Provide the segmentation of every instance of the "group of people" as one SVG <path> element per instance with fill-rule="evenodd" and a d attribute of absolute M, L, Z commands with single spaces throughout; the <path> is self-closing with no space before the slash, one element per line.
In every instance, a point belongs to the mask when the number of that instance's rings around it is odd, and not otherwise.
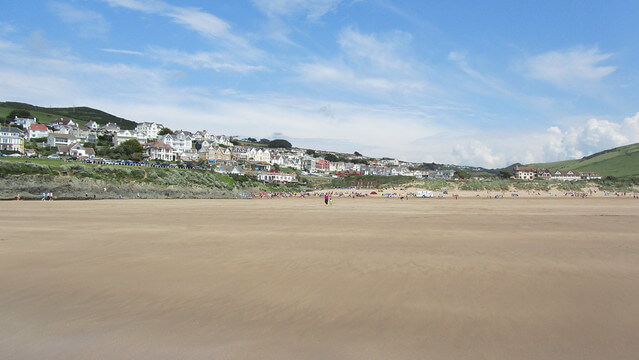
<path fill-rule="evenodd" d="M 328 192 L 327 191 L 324 195 L 324 198 L 325 206 L 328 206 L 333 204 L 332 193 Z"/>
<path fill-rule="evenodd" d="M 41 195 L 41 200 L 44 201 L 52 201 L 54 199 L 52 191 L 47 193 L 43 192 Z"/>

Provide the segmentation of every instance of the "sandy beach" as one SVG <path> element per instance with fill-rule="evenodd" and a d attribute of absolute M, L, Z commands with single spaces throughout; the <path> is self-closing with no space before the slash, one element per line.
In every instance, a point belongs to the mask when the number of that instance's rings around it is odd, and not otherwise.
<path fill-rule="evenodd" d="M 318 198 L 298 199 L 204 200 L 9 201 L 0 204 L 0 359 L 636 359 L 639 351 L 639 200 L 630 198 L 413 199 L 409 200 L 337 198 L 329 208 Z"/>

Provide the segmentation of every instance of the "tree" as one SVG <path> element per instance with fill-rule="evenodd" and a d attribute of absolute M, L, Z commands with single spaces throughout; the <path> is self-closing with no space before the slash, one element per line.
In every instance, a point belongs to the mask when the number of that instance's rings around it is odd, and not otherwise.
<path fill-rule="evenodd" d="M 143 157 L 143 148 L 141 144 L 135 139 L 130 139 L 123 142 L 114 149 L 114 153 L 116 153 L 120 157 L 126 159 L 137 160 L 141 160 Z"/>
<path fill-rule="evenodd" d="M 231 143 L 236 146 L 240 145 L 240 141 L 237 139 L 234 138 L 230 140 Z"/>
<path fill-rule="evenodd" d="M 257 143 L 258 142 L 257 139 L 251 137 L 247 137 L 249 138 L 246 138 L 246 141 L 254 143 Z"/>
<path fill-rule="evenodd" d="M 260 139 L 259 144 L 268 145 L 270 142 L 270 140 L 265 138 L 261 138 L 263 139 Z"/>
<path fill-rule="evenodd" d="M 175 133 L 170 129 L 166 127 L 163 127 L 158 133 L 158 135 L 164 135 L 171 134 L 171 135 Z"/>
<path fill-rule="evenodd" d="M 315 150 L 309 149 L 308 149 L 304 152 L 308 155 L 315 157 L 316 153 Z"/>
<path fill-rule="evenodd" d="M 462 170 L 457 170 L 454 172 L 454 176 L 457 178 L 462 179 L 467 179 L 471 178 L 471 174 L 469 172 Z"/>
<path fill-rule="evenodd" d="M 499 177 L 503 179 L 507 179 L 511 177 L 512 175 L 512 173 L 510 171 L 503 169 L 499 171 Z"/>
<path fill-rule="evenodd" d="M 325 160 L 332 162 L 338 162 L 339 160 L 339 159 L 336 155 L 332 154 L 326 154 L 324 157 Z"/>
<path fill-rule="evenodd" d="M 291 149 L 292 147 L 291 143 L 289 141 L 281 139 L 276 139 L 269 142 L 268 145 L 269 148 L 280 148 Z"/>
<path fill-rule="evenodd" d="M 362 157 L 363 155 L 357 151 L 355 151 L 354 154 L 356 156 Z"/>
<path fill-rule="evenodd" d="M 20 118 L 32 118 L 32 117 L 29 111 L 22 109 L 14 109 L 6 116 L 7 120 L 13 120 L 16 116 Z"/>

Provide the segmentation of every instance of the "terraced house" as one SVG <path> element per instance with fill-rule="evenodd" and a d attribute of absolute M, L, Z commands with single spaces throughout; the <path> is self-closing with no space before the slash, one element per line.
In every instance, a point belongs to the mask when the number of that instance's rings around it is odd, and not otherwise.
<path fill-rule="evenodd" d="M 23 133 L 20 129 L 12 127 L 6 127 L 2 126 L 4 127 L 0 127 L 0 150 L 7 151 L 13 151 L 21 153 L 24 153 L 24 137 Z"/>
<path fill-rule="evenodd" d="M 569 181 L 586 180 L 601 179 L 601 176 L 593 172 L 581 172 L 574 170 L 556 170 L 540 169 L 532 167 L 525 167 L 515 166 L 513 178 L 524 180 L 533 180 L 537 178 L 541 179 L 550 180 Z"/>

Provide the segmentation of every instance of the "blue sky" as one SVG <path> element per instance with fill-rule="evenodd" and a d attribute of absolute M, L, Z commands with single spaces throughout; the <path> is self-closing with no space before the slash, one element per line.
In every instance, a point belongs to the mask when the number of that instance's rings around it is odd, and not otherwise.
<path fill-rule="evenodd" d="M 0 22 L 0 100 L 26 102 L 43 106 L 91 106 L 138 122 L 155 121 L 175 129 L 206 129 L 217 134 L 289 139 L 296 146 L 398 158 L 403 160 L 499 167 L 516 162 L 524 163 L 578 158 L 600 150 L 639 141 L 639 43 L 636 39 L 639 1 L 533 1 L 248 0 L 244 1 L 77 0 L 10 2 L 2 6 L 6 15 Z"/>

